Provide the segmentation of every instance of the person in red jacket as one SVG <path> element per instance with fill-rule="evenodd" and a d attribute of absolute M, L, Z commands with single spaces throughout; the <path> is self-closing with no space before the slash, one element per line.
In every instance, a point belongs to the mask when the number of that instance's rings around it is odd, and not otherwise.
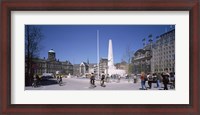
<path fill-rule="evenodd" d="M 141 77 L 140 75 L 141 83 L 142 90 L 147 90 L 146 86 L 145 85 L 146 79 L 145 81 L 146 76 L 144 72 L 141 72 Z"/>

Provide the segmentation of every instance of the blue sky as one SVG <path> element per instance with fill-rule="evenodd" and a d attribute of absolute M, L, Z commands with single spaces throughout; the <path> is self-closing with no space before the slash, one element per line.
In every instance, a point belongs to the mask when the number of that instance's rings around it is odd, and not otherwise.
<path fill-rule="evenodd" d="M 117 63 L 121 61 L 125 53 L 128 46 L 132 49 L 131 50 L 135 51 L 143 47 L 143 44 L 142 39 L 145 38 L 148 40 L 148 36 L 151 34 L 153 35 L 153 39 L 155 42 L 156 36 L 163 34 L 165 31 L 170 29 L 170 25 L 38 25 L 41 29 L 44 36 L 43 40 L 41 42 L 42 48 L 40 52 L 40 58 L 44 58 L 43 57 L 47 58 L 49 49 L 53 49 L 56 53 L 56 58 L 60 60 L 60 61 L 64 61 L 68 60 L 72 63 L 75 64 L 79 64 L 83 61 L 87 62 L 88 58 L 90 63 L 96 63 L 97 61 L 97 30 L 99 30 L 100 56 L 101 57 L 107 57 L 108 53 L 108 43 L 109 39 L 112 39 L 113 46 L 114 62 Z"/>

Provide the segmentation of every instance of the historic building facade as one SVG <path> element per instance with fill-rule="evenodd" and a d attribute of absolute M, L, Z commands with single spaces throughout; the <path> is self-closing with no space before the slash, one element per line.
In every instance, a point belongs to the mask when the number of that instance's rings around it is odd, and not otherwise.
<path fill-rule="evenodd" d="M 87 75 L 92 73 L 96 74 L 97 70 L 96 62 L 95 64 L 91 64 L 87 62 L 88 63 L 84 62 L 81 62 L 81 64 L 74 64 L 73 67 L 73 72 L 75 76 L 80 77 L 87 77 Z"/>
<path fill-rule="evenodd" d="M 127 73 L 128 73 L 129 65 L 127 62 L 123 61 L 120 63 L 116 63 L 115 65 L 116 69 L 126 70 L 124 71 Z"/>
<path fill-rule="evenodd" d="M 80 72 L 80 76 L 84 76 L 85 74 L 89 73 L 89 64 L 85 62 L 82 62 L 80 65 L 80 70 L 79 68 Z"/>
<path fill-rule="evenodd" d="M 152 60 L 151 70 L 154 74 L 154 72 L 159 73 L 168 71 L 169 72 L 175 72 L 175 29 L 171 29 L 171 30 L 161 35 L 160 36 L 156 41 L 152 50 L 153 57 Z"/>
<path fill-rule="evenodd" d="M 150 73 L 151 71 L 151 65 L 152 51 L 149 49 L 141 49 L 137 50 L 134 54 L 134 56 L 132 60 L 133 66 L 133 73 L 138 74 L 142 73 L 140 72 Z"/>
<path fill-rule="evenodd" d="M 133 69 L 133 73 L 140 74 L 141 72 L 150 73 L 154 73 L 171 72 L 175 72 L 175 30 L 176 29 L 172 28 L 170 30 L 164 33 L 157 37 L 157 39 L 152 43 L 147 44 L 143 49 L 141 49 L 137 50 L 134 54 L 134 56 L 132 59 Z"/>
<path fill-rule="evenodd" d="M 106 75 L 108 72 L 108 59 L 104 58 L 101 58 L 99 64 L 99 73 L 101 74 L 103 71 Z"/>
<path fill-rule="evenodd" d="M 82 62 L 79 64 L 74 64 L 73 68 L 74 67 L 73 71 L 75 72 L 73 72 L 75 76 L 80 77 L 87 77 L 92 73 L 94 73 L 96 76 L 99 72 L 100 76 L 103 71 L 106 74 L 108 74 L 108 59 L 106 58 L 100 58 L 99 64 L 99 68 L 97 63 L 89 63 L 89 60 L 86 64 L 86 62 Z M 127 73 L 128 69 L 128 64 L 126 62 L 123 62 L 115 64 L 116 69 L 119 70 L 117 69 L 125 70 Z"/>
<path fill-rule="evenodd" d="M 42 75 L 44 73 L 51 73 L 55 74 L 57 72 L 55 71 L 60 71 L 61 73 L 66 75 L 71 74 L 72 76 L 73 72 L 73 65 L 68 61 L 60 61 L 56 59 L 56 54 L 54 50 L 52 48 L 51 51 L 50 49 L 48 53 L 48 57 L 47 59 L 43 58 L 45 59 L 34 59 L 33 62 L 33 66 L 32 68 L 34 69 L 34 73 L 36 73 L 40 75 Z"/>
<path fill-rule="evenodd" d="M 80 64 L 74 64 L 73 67 L 73 75 L 79 77 L 80 75 Z"/>

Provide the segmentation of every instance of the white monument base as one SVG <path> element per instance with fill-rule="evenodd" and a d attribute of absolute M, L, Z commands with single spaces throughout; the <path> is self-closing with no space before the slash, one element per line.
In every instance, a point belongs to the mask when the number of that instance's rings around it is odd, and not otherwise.
<path fill-rule="evenodd" d="M 109 76 L 116 74 L 121 75 L 119 76 L 124 77 L 126 74 L 125 70 L 117 69 L 108 69 L 108 72 Z"/>

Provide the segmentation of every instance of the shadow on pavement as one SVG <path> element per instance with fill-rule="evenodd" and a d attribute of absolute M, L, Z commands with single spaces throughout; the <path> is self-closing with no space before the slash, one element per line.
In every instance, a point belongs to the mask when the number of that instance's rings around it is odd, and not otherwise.
<path fill-rule="evenodd" d="M 41 80 L 40 83 L 42 86 L 51 85 L 58 84 L 57 80 Z"/>
<path fill-rule="evenodd" d="M 146 89 L 138 88 L 140 89 L 138 90 L 148 90 Z"/>

